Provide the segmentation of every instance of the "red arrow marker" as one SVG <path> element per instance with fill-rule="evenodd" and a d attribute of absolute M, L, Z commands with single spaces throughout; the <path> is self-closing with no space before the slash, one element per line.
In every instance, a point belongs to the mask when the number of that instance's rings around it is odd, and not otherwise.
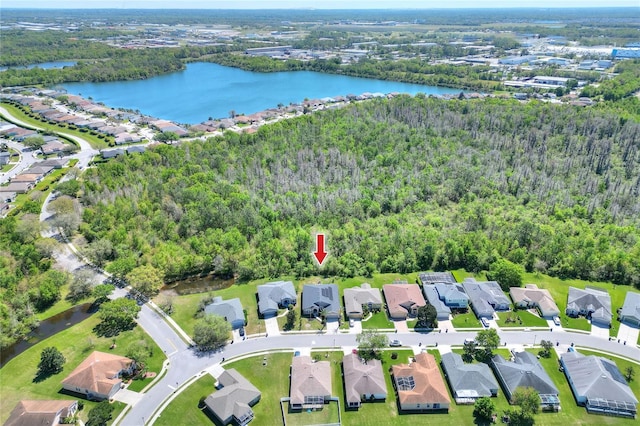
<path fill-rule="evenodd" d="M 327 254 L 325 250 L 325 235 L 323 234 L 317 234 L 316 237 L 316 251 L 313 253 L 320 267 L 323 263 L 326 258 Z"/>

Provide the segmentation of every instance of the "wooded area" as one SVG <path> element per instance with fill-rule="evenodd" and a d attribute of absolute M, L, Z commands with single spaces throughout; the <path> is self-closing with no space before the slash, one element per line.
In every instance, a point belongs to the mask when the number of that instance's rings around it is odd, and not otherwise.
<path fill-rule="evenodd" d="M 400 96 L 394 99 L 355 104 L 340 110 L 326 111 L 262 127 L 253 135 L 231 133 L 203 142 L 157 147 L 142 155 L 122 157 L 88 170 L 85 176 L 81 232 L 91 247 L 110 247 L 106 256 L 107 270 L 123 276 L 138 264 L 150 263 L 172 279 L 204 271 L 250 279 L 294 273 L 299 276 L 315 274 L 347 276 L 435 269 L 487 270 L 492 262 L 503 257 L 530 270 L 558 276 L 640 285 L 640 151 L 640 124 L 602 110 L 492 99 L 479 101 L 445 101 L 432 98 Z M 321 270 L 316 267 L 311 258 L 313 231 L 327 231 L 330 257 Z"/>

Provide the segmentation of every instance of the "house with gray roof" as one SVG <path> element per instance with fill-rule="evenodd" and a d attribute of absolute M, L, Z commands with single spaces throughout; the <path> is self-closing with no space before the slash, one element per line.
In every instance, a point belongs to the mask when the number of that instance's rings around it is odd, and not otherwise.
<path fill-rule="evenodd" d="M 290 407 L 297 410 L 304 409 L 321 409 L 325 403 L 329 402 L 331 398 L 332 386 L 332 380 L 331 367 L 329 361 L 320 361 L 314 362 L 310 356 L 295 356 L 292 362 L 290 378 L 291 378 L 290 391 Z"/>
<path fill-rule="evenodd" d="M 332 319 L 336 320 L 340 318 L 341 309 L 338 288 L 336 284 L 308 284 L 303 286 L 302 297 L 302 315 L 310 317 L 325 315 L 326 319 Z"/>
<path fill-rule="evenodd" d="M 258 286 L 258 309 L 261 316 L 267 318 L 277 315 L 278 308 L 279 309 L 287 308 L 297 303 L 297 294 L 293 284 L 291 281 L 278 281 L 264 284 Z"/>
<path fill-rule="evenodd" d="M 261 392 L 239 373 L 234 369 L 230 369 L 225 371 L 218 377 L 218 386 L 221 388 L 208 396 L 204 401 L 205 405 L 212 412 L 222 425 L 226 425 L 233 423 L 234 425 L 243 426 L 247 424 L 254 418 L 254 414 L 251 408 L 261 399 Z"/>
<path fill-rule="evenodd" d="M 443 301 L 446 306 L 455 309 L 467 309 L 469 304 L 469 297 L 466 293 L 462 285 L 455 283 L 435 283 L 434 286 L 438 293 L 439 299 Z"/>
<path fill-rule="evenodd" d="M 433 306 L 436 310 L 437 316 L 437 320 L 448 320 L 451 314 L 451 310 L 441 299 L 440 301 L 439 295 L 434 285 L 424 285 L 423 288 L 423 292 L 429 304 Z"/>
<path fill-rule="evenodd" d="M 635 326 L 640 327 L 640 293 L 631 292 L 627 292 L 624 303 L 620 311 L 620 321 Z"/>
<path fill-rule="evenodd" d="M 454 277 L 452 273 L 448 271 L 444 272 L 423 272 L 419 273 L 418 277 L 420 284 L 425 285 L 432 285 L 438 283 L 443 283 L 454 284 L 457 282 Z"/>
<path fill-rule="evenodd" d="M 382 297 L 380 289 L 371 287 L 369 283 L 364 283 L 359 287 L 348 288 L 344 290 L 344 303 L 346 315 L 350 318 L 359 319 L 363 318 L 365 306 L 369 312 L 378 311 L 382 309 Z"/>
<path fill-rule="evenodd" d="M 239 329 L 245 325 L 245 317 L 242 305 L 239 298 L 224 300 L 220 296 L 213 298 L 213 302 L 207 305 L 204 310 L 205 314 L 214 314 L 222 317 L 231 324 L 232 329 Z"/>
<path fill-rule="evenodd" d="M 588 287 L 581 289 L 573 287 L 569 287 L 568 298 L 566 313 L 568 316 L 575 317 L 582 315 L 591 320 L 592 324 L 598 324 L 604 326 L 610 326 L 612 318 L 611 298 L 608 293 L 604 290 L 592 287 Z"/>
<path fill-rule="evenodd" d="M 464 291 L 468 296 L 473 310 L 478 318 L 492 318 L 496 310 L 508 310 L 510 306 L 510 301 L 504 293 L 498 283 L 494 281 L 478 282 L 472 278 L 466 278 L 463 284 Z"/>
<path fill-rule="evenodd" d="M 494 397 L 498 395 L 499 385 L 490 368 L 487 364 L 481 363 L 477 363 L 467 364 L 463 362 L 461 355 L 451 352 L 442 355 L 441 364 L 455 400 L 459 404 L 465 404 L 474 403 L 477 398 L 484 397 Z"/>
<path fill-rule="evenodd" d="M 534 354 L 525 351 L 512 353 L 514 361 L 507 361 L 500 355 L 495 355 L 492 359 L 490 364 L 494 372 L 496 377 L 501 385 L 507 399 L 511 401 L 514 391 L 519 387 L 532 387 L 539 393 L 541 400 L 541 409 L 547 411 L 558 411 L 560 407 L 560 402 L 558 396 L 559 392 L 555 385 Z"/>
<path fill-rule="evenodd" d="M 4 152 L 0 152 L 0 166 L 8 164 L 10 160 L 11 154 L 10 152 L 6 151 Z"/>
<path fill-rule="evenodd" d="M 614 362 L 594 355 L 586 356 L 577 352 L 568 352 L 561 355 L 561 364 L 578 405 L 585 406 L 589 413 L 593 413 L 625 417 L 636 418 L 638 400 L 622 375 Z"/>
<path fill-rule="evenodd" d="M 343 373 L 345 389 L 345 397 L 348 408 L 360 408 L 361 402 L 374 401 L 384 401 L 387 396 L 387 389 L 382 364 L 380 360 L 374 359 L 364 362 L 357 354 L 349 353 L 343 357 Z"/>

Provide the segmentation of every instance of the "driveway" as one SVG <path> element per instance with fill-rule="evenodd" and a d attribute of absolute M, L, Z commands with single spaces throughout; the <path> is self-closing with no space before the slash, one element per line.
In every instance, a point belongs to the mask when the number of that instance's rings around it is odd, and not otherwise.
<path fill-rule="evenodd" d="M 640 333 L 640 328 L 632 326 L 621 322 L 617 336 L 621 343 L 627 342 L 627 345 L 636 345 L 638 341 L 638 337 Z"/>
<path fill-rule="evenodd" d="M 406 320 L 393 320 L 394 326 L 396 333 L 405 333 L 409 332 L 408 326 L 407 325 Z"/>
<path fill-rule="evenodd" d="M 455 328 L 453 325 L 451 320 L 447 320 L 439 320 L 438 323 L 438 328 L 441 330 L 448 330 L 447 332 L 449 333 L 456 332 Z"/>
<path fill-rule="evenodd" d="M 272 317 L 270 318 L 266 318 L 265 321 L 265 326 L 266 332 L 268 336 L 272 336 L 281 335 L 277 320 L 277 317 Z"/>
<path fill-rule="evenodd" d="M 609 340 L 610 331 L 611 330 L 607 327 L 600 326 L 592 323 L 591 330 L 591 335 L 605 339 Z"/>
<path fill-rule="evenodd" d="M 113 397 L 114 400 L 130 405 L 135 405 L 142 397 L 144 395 L 137 392 L 131 391 L 125 388 L 118 391 Z"/>
<path fill-rule="evenodd" d="M 352 334 L 358 334 L 362 333 L 362 321 L 358 319 L 359 320 L 354 320 L 354 324 L 352 328 L 351 326 L 349 329 L 349 333 Z"/>

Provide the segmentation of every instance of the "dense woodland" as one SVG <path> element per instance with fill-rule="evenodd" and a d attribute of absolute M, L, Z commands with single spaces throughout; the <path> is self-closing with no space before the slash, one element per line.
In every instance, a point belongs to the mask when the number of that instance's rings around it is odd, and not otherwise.
<path fill-rule="evenodd" d="M 395 272 L 464 267 L 473 271 L 486 270 L 495 259 L 506 258 L 528 269 L 558 276 L 610 281 L 640 286 L 640 124 L 603 111 L 532 102 L 525 104 L 502 100 L 464 101 L 402 96 L 391 100 L 376 100 L 264 126 L 254 135 L 228 133 L 203 143 L 184 143 L 178 146 L 160 146 L 140 156 L 126 156 L 86 171 L 82 194 L 83 220 L 80 231 L 86 239 L 89 254 L 98 248 L 110 271 L 123 275 L 140 263 L 149 263 L 163 271 L 167 280 L 207 270 L 248 279 L 286 274 L 366 275 L 374 271 Z M 311 260 L 313 231 L 327 231 L 330 258 L 320 271 Z"/>

